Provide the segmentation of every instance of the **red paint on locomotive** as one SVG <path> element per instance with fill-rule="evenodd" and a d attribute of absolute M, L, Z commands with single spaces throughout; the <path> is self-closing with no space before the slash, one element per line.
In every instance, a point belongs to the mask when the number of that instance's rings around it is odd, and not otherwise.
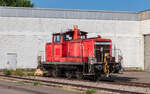
<path fill-rule="evenodd" d="M 105 53 L 106 52 L 110 54 L 110 61 L 113 60 L 112 57 L 112 44 L 110 39 L 107 39 L 103 38 L 100 36 L 92 38 L 87 38 L 87 32 L 81 31 L 75 26 L 73 30 L 70 30 L 66 32 L 62 33 L 57 33 L 53 34 L 53 36 L 52 43 L 47 43 L 46 46 L 46 62 L 66 62 L 83 63 L 88 63 L 89 61 L 89 57 L 94 57 L 97 61 L 98 62 L 104 62 L 104 56 L 99 52 L 105 49 Z M 99 45 L 101 46 L 98 46 Z"/>

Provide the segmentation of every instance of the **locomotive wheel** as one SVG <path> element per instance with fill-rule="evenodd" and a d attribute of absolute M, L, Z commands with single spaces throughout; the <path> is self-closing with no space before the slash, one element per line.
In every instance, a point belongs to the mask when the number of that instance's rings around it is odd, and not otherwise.
<path fill-rule="evenodd" d="M 78 80 L 83 79 L 83 74 L 79 72 L 77 72 L 76 75 L 76 77 Z"/>
<path fill-rule="evenodd" d="M 52 70 L 52 74 L 51 72 L 52 76 L 53 77 L 57 77 L 57 73 L 56 70 Z"/>
<path fill-rule="evenodd" d="M 96 76 L 95 80 L 98 81 L 102 80 L 101 79 L 101 76 Z"/>
<path fill-rule="evenodd" d="M 71 79 L 72 77 L 72 73 L 68 72 L 65 73 L 65 74 L 68 79 Z"/>
<path fill-rule="evenodd" d="M 52 70 L 48 70 L 47 76 L 49 77 L 52 76 Z"/>
<path fill-rule="evenodd" d="M 94 75 L 93 78 L 94 81 L 100 81 L 101 79 L 101 75 Z"/>

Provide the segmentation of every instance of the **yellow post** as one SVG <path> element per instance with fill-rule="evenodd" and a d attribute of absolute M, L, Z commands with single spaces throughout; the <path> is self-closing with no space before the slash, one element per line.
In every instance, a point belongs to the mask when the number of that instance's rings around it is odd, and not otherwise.
<path fill-rule="evenodd" d="M 108 63 L 109 63 L 107 60 L 108 57 L 109 59 L 109 53 L 105 53 L 104 62 L 105 63 L 104 66 L 104 73 L 108 75 L 109 73 L 109 67 Z"/>

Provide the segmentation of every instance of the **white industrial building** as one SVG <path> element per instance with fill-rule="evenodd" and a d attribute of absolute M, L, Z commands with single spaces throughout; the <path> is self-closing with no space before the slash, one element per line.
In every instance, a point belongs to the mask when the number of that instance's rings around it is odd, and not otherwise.
<path fill-rule="evenodd" d="M 77 25 L 83 31 L 88 31 L 90 36 L 101 34 L 102 37 L 112 39 L 113 45 L 113 49 L 119 49 L 120 53 L 123 57 L 123 61 L 122 64 L 124 68 L 135 68 L 147 70 L 150 70 L 150 34 L 150 11 L 145 11 L 137 13 L 138 12 L 126 12 L 104 11 L 78 10 L 73 10 L 51 9 L 46 9 L 24 8 L 18 8 L 0 7 L 0 69 L 9 68 L 36 68 L 37 64 L 37 57 L 42 56 L 44 61 L 45 49 L 45 43 L 51 41 L 51 34 L 54 32 L 61 32 L 73 28 L 73 25 Z"/>

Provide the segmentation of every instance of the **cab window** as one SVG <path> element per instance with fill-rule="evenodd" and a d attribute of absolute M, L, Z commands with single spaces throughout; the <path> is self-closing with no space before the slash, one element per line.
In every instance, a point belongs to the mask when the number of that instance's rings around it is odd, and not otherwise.
<path fill-rule="evenodd" d="M 86 35 L 81 35 L 81 39 L 86 39 Z"/>
<path fill-rule="evenodd" d="M 73 38 L 73 36 L 69 34 L 65 34 L 64 36 L 64 40 L 67 41 L 74 39 Z"/>
<path fill-rule="evenodd" d="M 54 43 L 59 43 L 61 40 L 61 35 L 59 33 L 58 35 L 54 35 Z"/>

